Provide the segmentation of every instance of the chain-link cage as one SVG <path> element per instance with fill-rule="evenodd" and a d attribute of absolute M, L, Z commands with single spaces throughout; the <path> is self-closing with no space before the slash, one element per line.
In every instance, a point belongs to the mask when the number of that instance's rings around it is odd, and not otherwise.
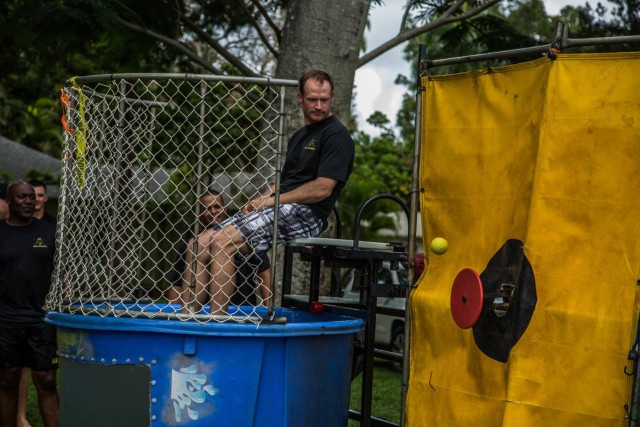
<path fill-rule="evenodd" d="M 298 85 L 296 81 L 187 75 L 157 75 L 124 74 L 73 78 L 61 93 L 65 142 L 54 276 L 46 305 L 49 310 L 105 316 L 140 316 L 183 320 L 260 322 L 269 317 L 273 307 L 273 283 L 269 260 L 273 253 L 258 253 L 246 244 L 241 251 L 218 245 L 216 237 L 229 230 L 218 225 L 221 220 L 238 212 L 246 202 L 272 190 L 277 183 L 281 159 L 284 99 L 287 88 Z"/>

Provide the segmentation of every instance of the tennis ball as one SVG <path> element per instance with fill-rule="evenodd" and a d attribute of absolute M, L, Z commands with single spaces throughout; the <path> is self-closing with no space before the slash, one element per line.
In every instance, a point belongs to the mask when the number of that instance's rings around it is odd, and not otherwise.
<path fill-rule="evenodd" d="M 441 237 L 435 237 L 431 242 L 430 247 L 433 253 L 439 255 L 441 255 L 447 252 L 448 248 L 448 244 L 447 240 Z"/>

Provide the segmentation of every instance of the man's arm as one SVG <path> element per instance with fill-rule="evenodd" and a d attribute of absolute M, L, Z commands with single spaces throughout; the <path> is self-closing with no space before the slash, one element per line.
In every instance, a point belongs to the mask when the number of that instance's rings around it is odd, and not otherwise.
<path fill-rule="evenodd" d="M 309 204 L 318 202 L 330 196 L 338 180 L 323 177 L 319 177 L 314 180 L 304 184 L 288 192 L 280 194 L 280 204 L 287 204 L 294 203 Z M 248 202 L 243 209 L 244 213 L 250 212 L 259 208 L 273 206 L 275 202 L 275 196 L 262 196 Z"/>
<path fill-rule="evenodd" d="M 262 192 L 261 197 L 269 197 L 270 195 L 275 193 L 275 184 L 271 184 L 266 190 Z"/>

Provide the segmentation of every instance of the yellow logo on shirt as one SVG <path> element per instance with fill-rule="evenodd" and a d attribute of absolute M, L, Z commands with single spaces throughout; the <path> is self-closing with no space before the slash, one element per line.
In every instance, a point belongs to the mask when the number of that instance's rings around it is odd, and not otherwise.
<path fill-rule="evenodd" d="M 314 138 L 308 143 L 307 144 L 304 148 L 306 150 L 310 150 L 315 151 L 316 147 L 315 142 L 316 144 L 316 139 Z"/>
<path fill-rule="evenodd" d="M 41 237 L 36 237 L 33 246 L 35 248 L 46 248 L 48 247 L 45 242 L 45 239 Z"/>

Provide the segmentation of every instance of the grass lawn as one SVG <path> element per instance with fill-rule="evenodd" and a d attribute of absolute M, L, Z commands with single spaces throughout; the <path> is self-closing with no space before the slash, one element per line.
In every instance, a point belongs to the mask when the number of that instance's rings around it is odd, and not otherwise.
<path fill-rule="evenodd" d="M 372 405 L 371 412 L 373 416 L 387 420 L 398 424 L 400 420 L 402 378 L 402 374 L 391 369 L 390 362 L 376 359 L 374 365 L 373 382 Z M 351 393 L 350 408 L 355 411 L 360 412 L 362 375 L 360 375 L 352 382 Z M 348 427 L 359 427 L 360 423 L 353 420 L 349 420 Z"/>
<path fill-rule="evenodd" d="M 376 359 L 374 369 L 374 383 L 372 409 L 372 414 L 377 417 L 382 418 L 396 423 L 400 422 L 401 393 L 401 374 L 390 369 L 389 362 Z M 32 427 L 43 427 L 43 425 L 37 405 L 37 396 L 33 384 L 30 384 L 27 412 L 28 419 Z M 360 412 L 361 374 L 352 382 L 350 408 L 356 411 Z M 359 427 L 360 423 L 349 419 L 348 427 Z"/>
<path fill-rule="evenodd" d="M 31 380 L 31 376 L 29 374 L 29 392 L 27 406 L 27 418 L 32 427 L 43 427 L 44 425 L 41 418 L 39 410 L 37 404 L 37 396 L 35 388 Z"/>

